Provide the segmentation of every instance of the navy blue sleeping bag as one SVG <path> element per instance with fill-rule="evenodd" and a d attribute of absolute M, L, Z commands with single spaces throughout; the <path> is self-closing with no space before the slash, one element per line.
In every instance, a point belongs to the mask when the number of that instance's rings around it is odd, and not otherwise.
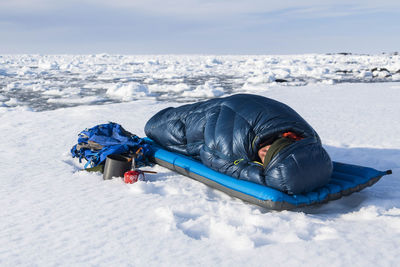
<path fill-rule="evenodd" d="M 309 192 L 328 183 L 332 173 L 332 162 L 329 156 L 322 146 L 319 136 L 311 126 L 295 111 L 283 103 L 261 96 L 246 94 L 240 94 L 222 98 L 218 98 L 174 108 L 167 108 L 154 115 L 147 123 L 145 127 L 145 134 L 160 146 L 170 151 L 186 155 L 200 161 L 206 166 L 221 173 L 240 179 L 271 187 L 289 194 L 299 194 Z M 288 131 L 293 132 L 304 138 L 295 142 L 281 150 L 269 163 L 265 168 L 255 161 L 260 161 L 257 152 L 263 142 Z"/>

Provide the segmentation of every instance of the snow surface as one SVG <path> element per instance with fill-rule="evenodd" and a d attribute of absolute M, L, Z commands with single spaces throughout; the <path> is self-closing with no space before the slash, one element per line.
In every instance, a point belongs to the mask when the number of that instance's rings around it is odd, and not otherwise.
<path fill-rule="evenodd" d="M 181 266 L 397 266 L 400 259 L 400 160 L 400 83 L 393 81 L 400 63 L 397 55 L 363 56 L 321 55 L 276 56 L 156 56 L 21 56 L 0 56 L 0 167 L 0 266 L 86 266 L 90 265 Z M 269 211 L 234 198 L 159 166 L 151 167 L 159 174 L 146 176 L 147 180 L 129 185 L 118 179 L 103 181 L 101 174 L 80 171 L 81 165 L 70 156 L 69 149 L 77 142 L 77 134 L 85 128 L 110 121 L 118 122 L 131 132 L 144 137 L 143 129 L 147 120 L 161 108 L 180 105 L 184 101 L 204 99 L 238 92 L 255 93 L 282 101 L 295 109 L 316 129 L 333 160 L 373 167 L 380 170 L 393 169 L 393 175 L 383 177 L 377 184 L 362 191 L 326 204 L 290 211 Z M 363 78 L 346 83 L 329 77 L 336 68 L 362 73 Z M 305 76 L 303 86 L 293 86 L 296 81 L 278 85 L 266 72 L 282 78 Z M 386 68 L 393 74 L 389 77 L 372 74 L 372 68 Z M 387 83 L 371 83 L 379 78 Z M 234 76 L 230 82 L 226 75 Z"/>

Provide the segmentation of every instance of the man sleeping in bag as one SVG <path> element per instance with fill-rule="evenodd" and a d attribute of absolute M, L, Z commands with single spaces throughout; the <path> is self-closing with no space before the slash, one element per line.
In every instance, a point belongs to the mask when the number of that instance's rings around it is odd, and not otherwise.
<path fill-rule="evenodd" d="M 146 135 L 167 150 L 189 156 L 200 161 L 206 166 L 221 173 L 240 179 L 271 187 L 289 194 L 298 194 L 311 191 L 328 183 L 332 173 L 332 163 L 329 156 L 322 146 L 319 136 L 309 124 L 296 112 L 288 106 L 275 100 L 260 96 L 248 94 L 239 94 L 223 98 L 218 98 L 174 108 L 170 107 L 160 111 L 149 120 L 145 127 Z"/>

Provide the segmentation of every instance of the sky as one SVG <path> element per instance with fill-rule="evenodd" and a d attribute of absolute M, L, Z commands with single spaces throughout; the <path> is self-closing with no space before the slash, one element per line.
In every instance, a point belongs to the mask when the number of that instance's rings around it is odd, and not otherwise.
<path fill-rule="evenodd" d="M 140 0 L 57 0 L 0 0 L 0 54 L 21 54 L 25 53 L 44 54 L 92 54 L 99 53 L 122 54 L 288 54 L 311 53 L 332 53 L 343 52 L 376 54 L 396 52 L 400 51 L 400 0 L 329 1 L 301 0 L 297 1 L 229 0 Z"/>

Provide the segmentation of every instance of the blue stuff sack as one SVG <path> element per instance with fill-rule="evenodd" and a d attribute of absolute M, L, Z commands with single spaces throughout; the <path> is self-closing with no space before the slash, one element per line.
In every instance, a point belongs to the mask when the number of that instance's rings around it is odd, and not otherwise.
<path fill-rule="evenodd" d="M 78 134 L 78 143 L 72 147 L 71 152 L 73 158 L 78 157 L 80 162 L 84 159 L 86 160 L 85 169 L 92 168 L 104 163 L 107 156 L 113 154 L 125 154 L 130 156 L 137 155 L 136 164 L 143 165 L 149 165 L 149 157 L 152 153 L 150 145 L 145 142 L 145 140 L 127 131 L 120 125 L 116 123 L 110 122 L 107 124 L 101 124 L 84 130 Z"/>

